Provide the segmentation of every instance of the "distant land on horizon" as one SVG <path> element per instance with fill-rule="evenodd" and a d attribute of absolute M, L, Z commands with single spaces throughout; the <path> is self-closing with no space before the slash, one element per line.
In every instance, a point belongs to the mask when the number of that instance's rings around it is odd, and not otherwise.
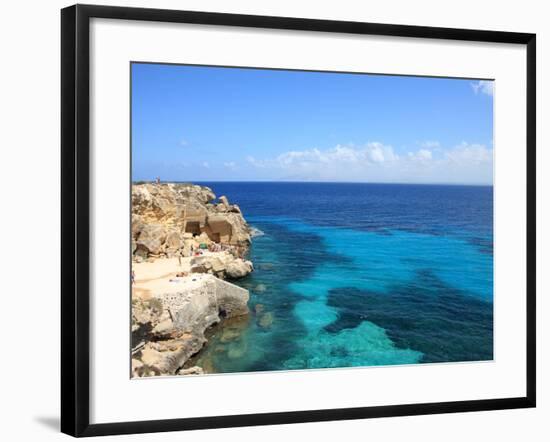
<path fill-rule="evenodd" d="M 396 185 L 431 186 L 459 186 L 482 187 L 494 187 L 494 183 L 449 183 L 443 182 L 439 183 L 405 182 L 381 182 L 359 181 L 309 181 L 287 180 L 240 180 L 161 180 L 161 184 L 173 183 L 182 184 L 186 184 L 184 183 L 201 185 L 211 183 L 252 183 L 295 184 L 355 184 L 378 185 Z M 156 181 L 154 180 L 132 180 L 132 184 L 147 183 L 153 183 Z"/>

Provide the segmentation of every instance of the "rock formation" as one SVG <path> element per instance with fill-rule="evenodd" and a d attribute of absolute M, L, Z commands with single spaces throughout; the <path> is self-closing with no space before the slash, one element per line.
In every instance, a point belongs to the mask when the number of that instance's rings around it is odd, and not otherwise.
<path fill-rule="evenodd" d="M 134 300 L 132 307 L 132 376 L 137 377 L 161 375 L 188 374 L 200 374 L 204 371 L 199 367 L 183 368 L 186 361 L 200 350 L 206 342 L 205 331 L 223 318 L 232 318 L 247 314 L 249 294 L 247 290 L 210 275 L 193 275 L 174 280 L 174 290 L 147 300 Z"/>
<path fill-rule="evenodd" d="M 237 279 L 245 276 L 253 271 L 253 266 L 252 262 L 241 258 L 235 258 L 234 255 L 228 252 L 220 252 L 222 253 L 210 254 L 193 257 L 191 261 L 191 273 L 209 273 L 214 275 L 221 279 Z"/>
<path fill-rule="evenodd" d="M 208 187 L 189 184 L 156 184 L 132 184 L 132 251 L 134 259 L 139 262 L 150 257 L 160 257 L 189 256 L 199 247 L 207 247 L 216 244 L 231 252 L 237 257 L 244 257 L 250 245 L 250 230 L 237 205 L 229 203 L 227 197 L 221 196 L 218 203 L 215 202 L 216 196 Z"/>
<path fill-rule="evenodd" d="M 230 203 L 227 197 L 220 196 L 218 203 L 212 190 L 207 187 L 189 184 L 133 184 L 132 189 L 132 253 L 133 257 L 132 342 L 132 377 L 201 374 L 210 369 L 201 367 L 184 367 L 185 363 L 202 349 L 206 342 L 205 331 L 225 318 L 233 318 L 248 314 L 248 291 L 223 280 L 243 278 L 254 270 L 252 263 L 245 259 L 251 240 L 250 230 L 238 206 Z M 265 318 L 261 325 L 267 328 L 271 325 Z"/>

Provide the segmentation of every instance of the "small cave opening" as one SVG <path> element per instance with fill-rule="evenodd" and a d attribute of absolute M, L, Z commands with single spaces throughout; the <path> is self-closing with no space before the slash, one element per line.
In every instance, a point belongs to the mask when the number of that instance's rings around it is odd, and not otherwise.
<path fill-rule="evenodd" d="M 186 224 L 185 232 L 187 233 L 191 233 L 195 235 L 200 235 L 201 232 L 200 227 L 200 223 L 198 222 L 193 221 L 193 222 L 188 221 Z"/>

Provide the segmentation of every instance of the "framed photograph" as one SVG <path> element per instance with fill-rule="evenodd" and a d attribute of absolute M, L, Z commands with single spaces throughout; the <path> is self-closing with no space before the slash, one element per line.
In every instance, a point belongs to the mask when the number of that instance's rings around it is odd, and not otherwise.
<path fill-rule="evenodd" d="M 535 34 L 165 10 L 76 5 L 62 10 L 62 431 L 73 437 L 535 407 Z"/>

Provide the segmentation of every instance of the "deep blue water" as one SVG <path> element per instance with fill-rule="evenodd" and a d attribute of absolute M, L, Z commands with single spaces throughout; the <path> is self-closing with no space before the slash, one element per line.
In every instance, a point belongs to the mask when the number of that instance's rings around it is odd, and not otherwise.
<path fill-rule="evenodd" d="M 264 233 L 254 238 L 250 253 L 256 271 L 237 283 L 251 291 L 250 306 L 253 313 L 245 318 L 231 322 L 216 332 L 197 361 L 211 371 L 232 372 L 443 362 L 492 360 L 493 354 L 493 188 L 488 186 L 464 186 L 321 183 L 206 183 L 218 196 L 226 195 L 232 203 L 238 203 L 249 224 Z"/>

